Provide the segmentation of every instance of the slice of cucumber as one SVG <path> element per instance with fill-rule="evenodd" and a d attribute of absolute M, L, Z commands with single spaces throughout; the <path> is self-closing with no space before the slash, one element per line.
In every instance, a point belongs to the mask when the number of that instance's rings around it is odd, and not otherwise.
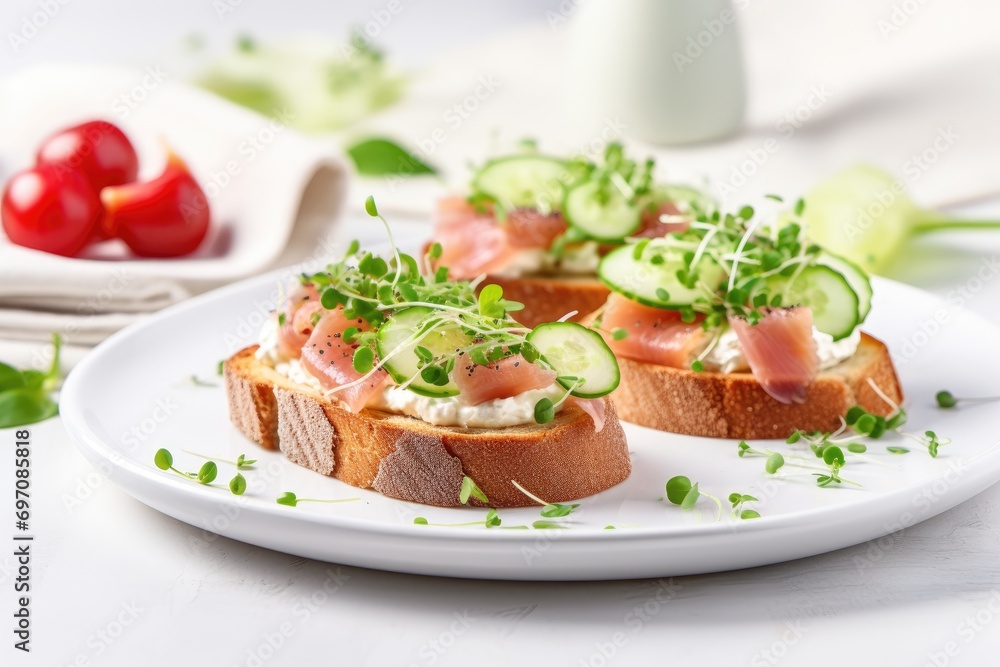
<path fill-rule="evenodd" d="M 695 268 L 699 276 L 699 284 L 692 289 L 681 283 L 678 276 L 678 271 L 685 268 L 681 251 L 649 243 L 639 259 L 635 258 L 636 245 L 626 245 L 612 251 L 601 260 L 598 270 L 599 279 L 614 291 L 642 304 L 659 308 L 675 309 L 691 305 L 698 297 L 707 297 L 711 294 L 702 284 L 714 290 L 726 277 L 726 271 L 707 255 L 702 257 Z M 662 257 L 661 263 L 654 263 L 653 256 Z"/>
<path fill-rule="evenodd" d="M 823 251 L 817 258 L 818 263 L 831 268 L 841 274 L 847 281 L 859 299 L 859 310 L 858 317 L 859 323 L 863 323 L 870 311 L 873 292 L 869 276 L 866 272 L 855 264 L 839 256 Z"/>
<path fill-rule="evenodd" d="M 563 210 L 567 223 L 583 232 L 591 239 L 609 243 L 620 242 L 641 226 L 641 207 L 623 195 L 620 190 L 610 183 L 601 184 L 597 181 L 586 181 L 568 190 L 563 205 Z"/>
<path fill-rule="evenodd" d="M 526 207 L 535 208 L 545 212 L 560 209 L 565 190 L 572 180 L 572 174 L 566 162 L 552 157 L 533 155 L 502 157 L 485 164 L 475 177 L 473 183 L 474 189 L 486 194 L 495 200 L 506 209 Z"/>
<path fill-rule="evenodd" d="M 543 359 L 549 363 L 561 378 L 559 382 L 568 389 L 574 387 L 572 395 L 584 398 L 597 398 L 608 394 L 618 387 L 620 380 L 620 372 L 616 357 L 599 333 L 579 324 L 567 322 L 541 324 L 527 334 L 527 340 L 538 349 Z M 581 385 L 565 378 L 576 378 L 583 381 Z"/>
<path fill-rule="evenodd" d="M 376 348 L 381 359 L 388 359 L 383 366 L 394 381 L 400 384 L 409 382 L 407 388 L 417 394 L 432 397 L 445 397 L 459 395 L 459 388 L 449 379 L 443 386 L 427 382 L 420 376 L 424 365 L 414 350 L 419 346 L 426 348 L 433 356 L 435 361 L 454 352 L 456 348 L 461 348 L 470 344 L 471 340 L 457 323 L 450 322 L 432 326 L 435 320 L 440 320 L 440 311 L 417 305 L 398 312 L 380 326 L 376 336 Z M 414 335 L 426 328 L 430 329 L 412 341 Z"/>
<path fill-rule="evenodd" d="M 859 324 L 859 299 L 844 276 L 828 266 L 814 265 L 803 270 L 794 278 L 778 275 L 766 279 L 766 286 L 770 295 L 782 294 L 782 306 L 800 305 L 809 307 L 812 311 L 813 323 L 817 330 L 829 334 L 835 340 L 840 340 L 850 335 Z"/>

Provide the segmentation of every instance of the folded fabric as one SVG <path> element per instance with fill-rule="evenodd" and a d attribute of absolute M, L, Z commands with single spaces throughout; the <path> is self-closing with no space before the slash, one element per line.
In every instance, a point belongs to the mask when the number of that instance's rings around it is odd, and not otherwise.
<path fill-rule="evenodd" d="M 15 246 L 0 234 L 0 359 L 23 355 L 23 344 L 5 354 L 4 341 L 47 342 L 52 332 L 60 332 L 71 345 L 92 345 L 141 316 L 212 288 L 283 265 L 311 259 L 328 246 L 346 194 L 345 172 L 335 144 L 302 136 L 277 121 L 263 117 L 192 86 L 171 80 L 170 73 L 154 68 L 139 71 L 91 66 L 45 66 L 26 69 L 0 82 L 0 181 L 31 165 L 39 143 L 52 131 L 91 119 L 107 119 L 122 128 L 135 146 L 140 158 L 140 181 L 156 177 L 164 165 L 167 145 L 184 160 L 205 191 L 213 217 L 209 235 L 193 255 L 174 259 L 135 258 L 119 240 L 92 246 L 80 258 L 65 258 Z"/>

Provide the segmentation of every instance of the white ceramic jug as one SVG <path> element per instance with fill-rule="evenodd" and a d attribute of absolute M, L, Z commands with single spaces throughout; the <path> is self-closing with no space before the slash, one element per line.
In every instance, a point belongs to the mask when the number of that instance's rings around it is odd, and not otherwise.
<path fill-rule="evenodd" d="M 611 120 L 620 119 L 626 135 L 661 144 L 679 144 L 711 140 L 735 133 L 742 125 L 745 106 L 745 83 L 736 9 L 730 0 L 589 0 L 581 3 L 571 25 L 569 67 L 571 112 L 580 128 L 599 127 Z"/>

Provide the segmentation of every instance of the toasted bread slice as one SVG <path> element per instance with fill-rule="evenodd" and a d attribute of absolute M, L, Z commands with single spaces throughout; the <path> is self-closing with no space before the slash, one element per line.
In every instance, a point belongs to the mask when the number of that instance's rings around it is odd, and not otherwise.
<path fill-rule="evenodd" d="M 568 321 L 579 321 L 602 306 L 606 301 L 610 292 L 596 277 L 546 276 L 509 277 L 491 274 L 480 284 L 497 284 L 502 288 L 506 299 L 521 302 L 526 306 L 522 311 L 511 313 L 511 316 L 526 327 L 533 328 L 539 324 L 557 321 L 574 310 L 578 313 Z"/>
<path fill-rule="evenodd" d="M 621 383 L 612 396 L 621 420 L 665 431 L 690 435 L 739 439 L 786 438 L 796 430 L 832 432 L 840 426 L 840 420 L 852 406 L 859 405 L 871 413 L 887 416 L 892 408 L 869 384 L 869 378 L 893 401 L 900 403 L 904 397 L 886 346 L 873 337 L 863 334 L 858 350 L 851 358 L 821 373 L 807 388 L 805 401 L 800 404 L 783 404 L 770 397 L 750 373 L 734 373 L 698 372 L 620 359 Z"/>
<path fill-rule="evenodd" d="M 471 477 L 487 496 L 491 507 L 516 507 L 536 504 L 513 486 L 512 479 L 550 503 L 584 498 L 611 487 L 629 477 L 631 467 L 625 436 L 610 400 L 606 399 L 606 422 L 598 433 L 590 416 L 573 405 L 560 410 L 553 422 L 496 429 L 438 427 L 414 418 L 368 409 L 353 414 L 308 386 L 293 382 L 254 357 L 256 345 L 241 350 L 224 363 L 224 376 L 231 420 L 247 437 L 267 449 L 279 449 L 290 461 L 360 488 L 372 488 L 387 496 L 436 506 L 458 506 L 463 475 Z"/>

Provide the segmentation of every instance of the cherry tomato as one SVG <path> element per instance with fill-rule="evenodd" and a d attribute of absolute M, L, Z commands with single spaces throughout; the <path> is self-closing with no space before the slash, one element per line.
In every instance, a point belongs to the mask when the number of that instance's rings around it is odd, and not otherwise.
<path fill-rule="evenodd" d="M 105 187 L 129 183 L 136 180 L 138 173 L 138 159 L 135 149 L 122 131 L 114 125 L 106 121 L 93 121 L 64 129 L 48 137 L 39 148 L 36 158 L 37 164 L 61 164 L 68 168 L 80 171 L 97 191 Z"/>
<path fill-rule="evenodd" d="M 175 257 L 191 253 L 200 245 L 209 228 L 210 214 L 207 197 L 182 160 L 171 152 L 163 173 L 152 181 L 104 188 L 100 193 L 106 212 L 103 225 L 106 233 L 122 239 L 136 255 L 150 257 Z"/>
<path fill-rule="evenodd" d="M 5 233 L 14 244 L 65 256 L 75 256 L 85 247 L 100 224 L 103 211 L 99 197 L 88 181 L 77 172 L 52 164 L 43 164 L 16 174 L 9 180 L 3 193 L 0 215 Z"/>

